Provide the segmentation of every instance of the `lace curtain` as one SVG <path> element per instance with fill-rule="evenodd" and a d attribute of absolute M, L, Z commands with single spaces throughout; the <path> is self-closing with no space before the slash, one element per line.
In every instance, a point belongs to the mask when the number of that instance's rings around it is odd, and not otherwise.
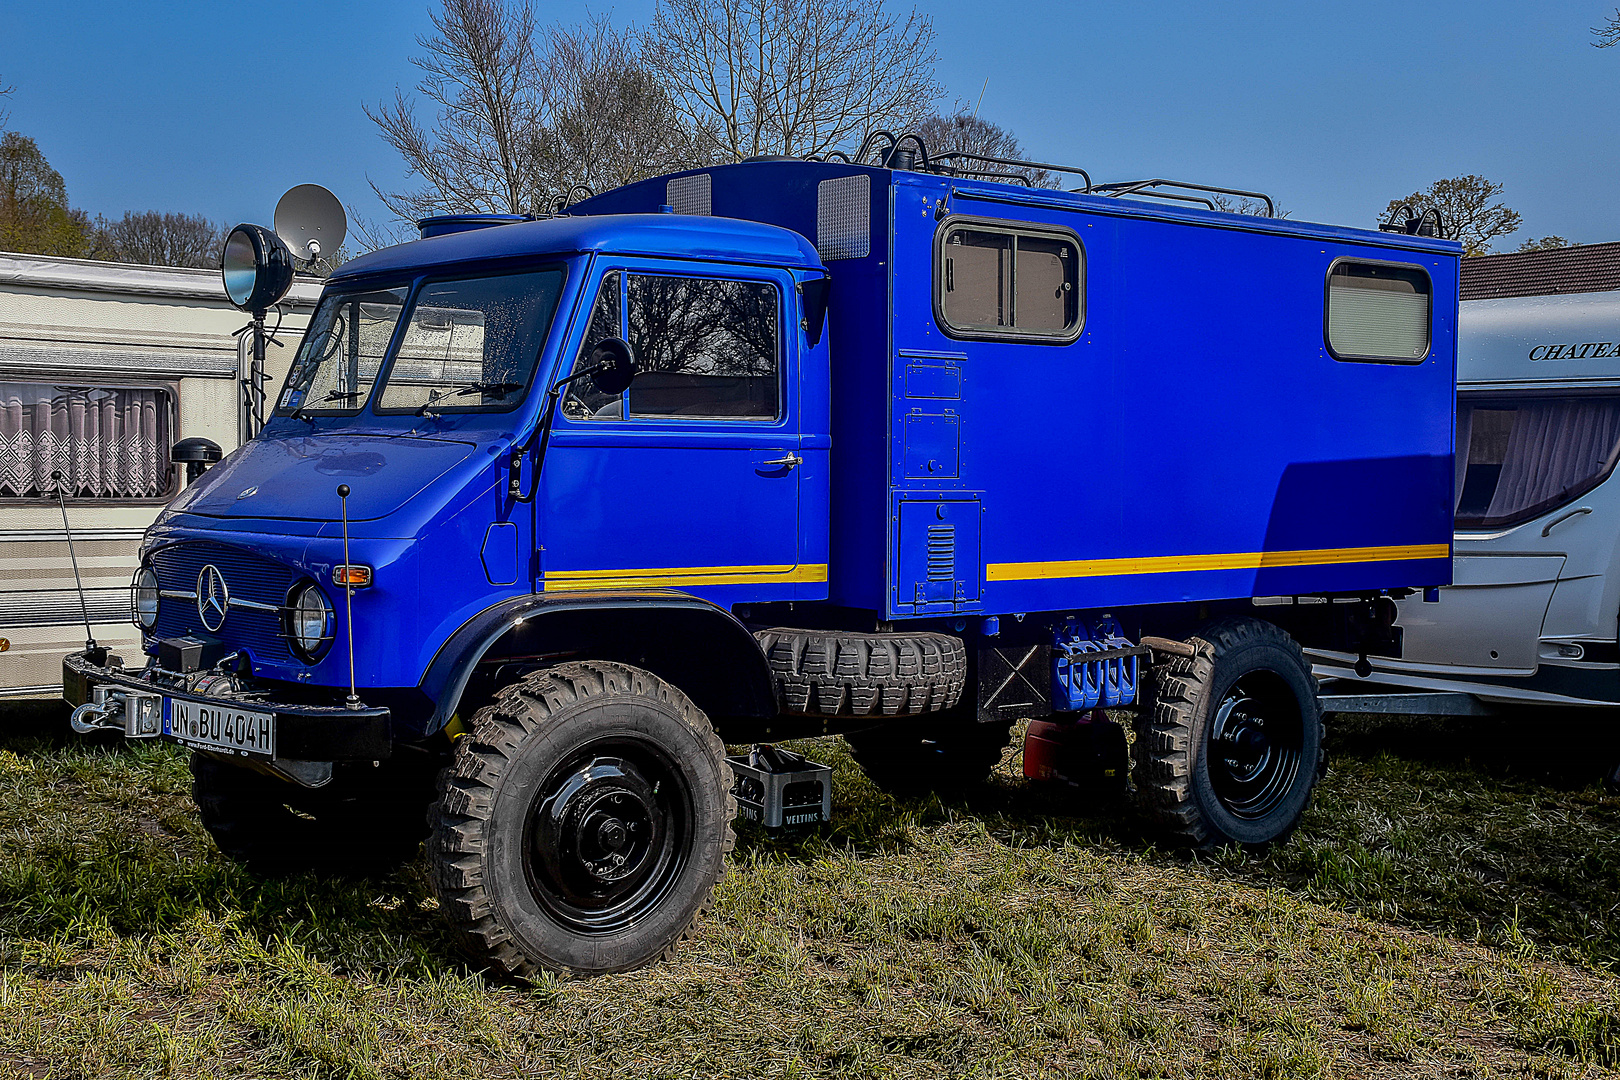
<path fill-rule="evenodd" d="M 0 497 L 32 498 L 53 496 L 58 488 L 52 473 L 61 472 L 64 491 L 71 498 L 155 498 L 164 495 L 170 486 L 168 396 L 164 390 L 88 387 L 0 381 Z"/>

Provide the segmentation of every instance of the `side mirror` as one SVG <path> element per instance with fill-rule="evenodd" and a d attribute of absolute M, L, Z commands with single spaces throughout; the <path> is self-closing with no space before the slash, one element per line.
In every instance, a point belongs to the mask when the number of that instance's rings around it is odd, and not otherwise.
<path fill-rule="evenodd" d="M 204 473 L 208 467 L 219 462 L 223 456 L 221 447 L 211 440 L 199 437 L 194 437 L 181 440 L 173 445 L 171 452 L 171 462 L 186 465 L 186 476 L 188 483 L 194 481 Z"/>
<path fill-rule="evenodd" d="M 594 388 L 603 395 L 616 396 L 623 394 L 633 381 L 635 374 L 634 360 L 629 344 L 618 338 L 608 338 L 597 344 L 588 358 L 588 367 L 596 369 L 591 377 Z"/>

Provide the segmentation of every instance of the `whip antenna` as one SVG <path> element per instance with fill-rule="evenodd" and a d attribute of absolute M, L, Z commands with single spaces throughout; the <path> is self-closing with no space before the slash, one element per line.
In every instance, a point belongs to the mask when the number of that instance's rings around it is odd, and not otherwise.
<path fill-rule="evenodd" d="M 86 597 L 84 591 L 66 508 L 62 482 L 64 473 L 58 470 L 51 473 L 64 525 L 64 530 L 85 626 L 87 651 L 94 651 L 98 647 L 93 635 Z"/>
<path fill-rule="evenodd" d="M 344 580 L 350 691 L 345 703 L 348 708 L 355 709 L 361 708 L 362 704 L 356 691 L 352 609 L 353 586 L 350 582 L 347 569 L 350 565 L 347 513 L 347 499 L 351 492 L 350 486 L 341 483 L 336 490 L 340 500 L 342 519 L 343 555 L 345 570 Z"/>

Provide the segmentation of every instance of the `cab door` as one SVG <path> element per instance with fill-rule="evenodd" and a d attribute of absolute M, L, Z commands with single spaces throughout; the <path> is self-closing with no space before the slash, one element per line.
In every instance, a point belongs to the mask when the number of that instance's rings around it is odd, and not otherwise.
<path fill-rule="evenodd" d="M 638 375 L 627 392 L 614 398 L 598 393 L 586 379 L 572 386 L 562 402 L 540 490 L 539 561 L 543 591 L 668 588 L 705 594 L 721 604 L 800 597 L 800 584 L 826 581 L 826 567 L 803 558 L 801 506 L 806 460 L 796 375 L 800 356 L 794 280 L 785 270 L 628 259 L 598 262 L 595 302 L 574 353 L 574 370 L 583 369 L 596 342 L 615 335 L 630 343 Z"/>

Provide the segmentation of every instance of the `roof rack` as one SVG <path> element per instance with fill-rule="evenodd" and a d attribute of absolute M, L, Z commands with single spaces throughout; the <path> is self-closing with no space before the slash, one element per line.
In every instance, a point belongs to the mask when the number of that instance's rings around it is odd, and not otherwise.
<path fill-rule="evenodd" d="M 866 164 L 875 151 L 878 167 L 921 171 L 955 177 L 997 180 L 1032 187 L 1029 171 L 1073 174 L 1084 180 L 1084 186 L 1069 190 L 1074 193 L 1091 194 L 1120 198 L 1132 195 L 1197 204 L 1217 213 L 1223 209 L 1212 196 L 1229 196 L 1263 203 L 1268 218 L 1277 217 L 1274 200 L 1261 192 L 1158 178 L 1096 185 L 1087 171 L 1079 167 L 980 154 L 962 150 L 930 155 L 922 137 L 913 131 L 897 135 L 881 129 L 868 134 L 853 157 L 834 150 L 815 160 L 836 161 L 846 164 Z"/>
<path fill-rule="evenodd" d="M 934 156 L 927 160 L 926 165 L 939 165 L 937 171 L 955 176 L 1002 178 L 1015 177 L 1028 186 L 1029 182 L 1025 174 L 976 168 L 971 165 L 964 167 L 949 163 L 956 162 L 980 162 L 1011 167 L 1018 169 L 1076 174 L 1083 179 L 1088 191 L 1092 186 L 1092 180 L 1088 172 L 1082 168 L 979 154 L 962 151 L 954 151 Z"/>
<path fill-rule="evenodd" d="M 1275 205 L 1270 196 L 1260 192 L 1155 178 L 1144 180 L 1097 185 L 1089 188 L 1088 193 L 1101 194 L 1116 198 L 1135 195 L 1201 203 L 1213 210 L 1221 210 L 1213 199 L 1160 190 L 1166 187 L 1259 200 L 1266 206 L 1266 217 L 1276 218 Z"/>

